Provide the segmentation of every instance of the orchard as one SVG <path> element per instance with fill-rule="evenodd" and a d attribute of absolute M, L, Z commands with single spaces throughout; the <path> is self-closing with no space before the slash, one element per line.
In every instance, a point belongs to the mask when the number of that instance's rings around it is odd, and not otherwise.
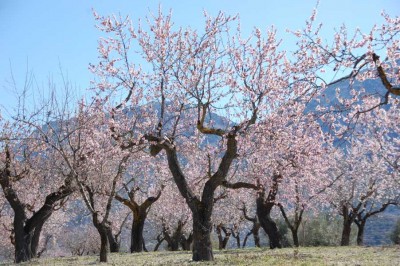
<path fill-rule="evenodd" d="M 297 40 L 295 50 L 284 50 L 276 28 L 255 29 L 249 35 L 242 32 L 239 16 L 230 16 L 222 12 L 213 17 L 205 12 L 202 30 L 175 25 L 173 15 L 159 8 L 158 12 L 138 21 L 121 15 L 102 16 L 94 12 L 96 26 L 102 36 L 98 41 L 98 60 L 89 64 L 92 81 L 88 90 L 92 97 L 78 100 L 69 96 L 70 84 L 64 83 L 64 95 L 53 94 L 32 108 L 21 104 L 13 110 L 2 110 L 0 121 L 0 253 L 19 264 L 44 255 L 56 257 L 65 254 L 99 254 L 101 262 L 108 262 L 108 252 L 150 252 L 164 248 L 170 251 L 191 250 L 193 261 L 214 261 L 214 248 L 220 249 L 268 246 L 272 249 L 303 245 L 300 234 L 307 220 L 329 214 L 330 218 L 340 220 L 338 245 L 351 245 L 353 236 L 352 230 L 357 229 L 356 244 L 363 245 L 366 226 L 370 220 L 392 207 L 400 205 L 400 19 L 383 13 L 384 23 L 364 32 L 359 29 L 350 32 L 343 24 L 329 42 L 320 36 L 325 27 L 316 23 L 316 9 L 303 28 L 290 31 Z M 89 246 L 75 234 L 94 241 Z M 283 235 L 281 227 L 287 228 L 287 236 Z"/>

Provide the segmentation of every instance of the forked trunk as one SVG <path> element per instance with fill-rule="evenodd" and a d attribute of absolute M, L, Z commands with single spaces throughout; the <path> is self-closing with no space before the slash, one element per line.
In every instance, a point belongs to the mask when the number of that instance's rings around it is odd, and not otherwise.
<path fill-rule="evenodd" d="M 265 202 L 263 197 L 259 196 L 256 201 L 257 205 L 257 215 L 261 226 L 269 237 L 270 247 L 272 249 L 277 248 L 281 248 L 282 246 L 280 242 L 280 236 L 276 223 L 271 219 L 270 214 L 273 204 L 268 202 Z"/>
<path fill-rule="evenodd" d="M 181 246 L 183 250 L 187 251 L 191 250 L 191 246 L 193 241 L 193 235 L 191 232 L 187 238 L 183 235 L 182 234 L 181 241 Z"/>

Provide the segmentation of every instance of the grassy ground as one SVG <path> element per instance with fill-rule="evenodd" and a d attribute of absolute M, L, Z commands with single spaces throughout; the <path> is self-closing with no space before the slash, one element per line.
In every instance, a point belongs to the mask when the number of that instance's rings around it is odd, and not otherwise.
<path fill-rule="evenodd" d="M 153 252 L 138 254 L 129 254 L 125 253 L 117 254 L 111 254 L 109 257 L 109 263 L 104 265 L 187 265 L 290 265 L 361 265 L 382 266 L 386 265 L 391 266 L 400 265 L 400 247 L 314 247 L 310 248 L 301 248 L 297 249 L 287 248 L 278 250 L 260 249 L 250 249 L 219 251 L 215 251 L 215 261 L 211 262 L 191 262 L 191 252 Z M 45 258 L 32 261 L 22 265 L 94 265 L 99 263 L 98 257 L 92 256 L 85 256 L 81 257 Z"/>

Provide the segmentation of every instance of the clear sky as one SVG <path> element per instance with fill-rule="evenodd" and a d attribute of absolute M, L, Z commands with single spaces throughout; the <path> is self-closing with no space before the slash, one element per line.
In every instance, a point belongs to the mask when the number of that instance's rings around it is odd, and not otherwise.
<path fill-rule="evenodd" d="M 133 20 L 145 17 L 149 11 L 157 12 L 159 3 L 166 12 L 172 8 L 175 25 L 180 26 L 189 25 L 194 28 L 203 26 L 203 10 L 215 15 L 220 10 L 232 15 L 240 14 L 242 30 L 249 32 L 255 27 L 264 29 L 274 24 L 284 42 L 290 50 L 290 36 L 285 29 L 302 29 L 305 21 L 310 15 L 317 1 L 313 0 L 229 0 L 180 0 L 161 0 L 157 1 L 117 0 L 0 0 L 0 106 L 12 108 L 16 103 L 11 84 L 11 68 L 18 88 L 22 88 L 24 84 L 24 77 L 27 69 L 34 74 L 39 89 L 46 88 L 49 77 L 53 78 L 56 83 L 60 82 L 60 68 L 69 81 L 76 85 L 80 94 L 84 94 L 92 76 L 87 67 L 90 62 L 95 63 L 97 59 L 97 40 L 100 36 L 100 32 L 94 27 L 93 8 L 101 15 L 115 14 L 130 15 Z M 359 27 L 365 30 L 370 29 L 374 23 L 382 23 L 381 11 L 384 10 L 392 16 L 400 16 L 400 0 L 320 0 L 318 11 L 317 20 L 324 23 L 324 30 L 327 34 L 332 33 L 333 28 L 337 28 L 344 23 L 351 28 Z"/>

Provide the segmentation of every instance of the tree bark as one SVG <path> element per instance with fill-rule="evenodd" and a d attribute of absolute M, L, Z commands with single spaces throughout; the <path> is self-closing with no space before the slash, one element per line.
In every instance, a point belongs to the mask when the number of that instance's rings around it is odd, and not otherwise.
<path fill-rule="evenodd" d="M 357 245 L 359 246 L 363 246 L 364 244 L 363 239 L 364 241 L 364 233 L 366 222 L 366 220 L 363 220 L 359 222 L 356 222 L 357 228 L 358 226 L 357 239 Z"/>
<path fill-rule="evenodd" d="M 342 208 L 343 224 L 341 240 L 341 246 L 348 246 L 350 245 L 350 241 L 351 227 L 356 217 L 356 216 L 350 208 L 345 205 L 343 205 Z"/>
<path fill-rule="evenodd" d="M 36 257 L 37 256 L 37 252 L 39 244 L 40 237 L 44 223 L 48 219 L 44 220 L 35 227 L 31 240 L 30 248 L 32 256 Z"/>
<path fill-rule="evenodd" d="M 343 224 L 342 234 L 341 241 L 341 246 L 349 246 L 350 244 L 350 240 L 351 228 L 352 222 L 348 220 L 344 219 Z"/>
<path fill-rule="evenodd" d="M 102 225 L 96 226 L 96 227 L 99 233 L 101 242 L 100 251 L 100 262 L 108 262 L 109 244 L 107 233 L 107 229 Z"/>
<path fill-rule="evenodd" d="M 269 237 L 270 247 L 272 249 L 277 248 L 281 248 L 282 246 L 280 240 L 280 236 L 276 223 L 271 219 L 270 214 L 269 208 L 267 208 L 264 204 L 258 203 L 257 206 L 257 214 L 259 218 L 260 224 L 261 226 Z"/>
<path fill-rule="evenodd" d="M 210 261 L 214 260 L 212 248 L 211 237 L 212 226 L 211 217 L 207 215 L 205 215 L 203 211 L 199 210 L 193 214 L 193 261 Z"/>
<path fill-rule="evenodd" d="M 254 240 L 254 243 L 256 247 L 261 247 L 260 242 L 259 231 L 260 225 L 258 222 L 257 229 L 253 229 L 252 232 Z"/>
<path fill-rule="evenodd" d="M 236 242 L 237 249 L 238 248 L 240 248 L 240 242 L 241 242 L 240 238 L 240 234 L 236 234 L 232 236 L 235 238 Z"/>
<path fill-rule="evenodd" d="M 247 233 L 244 239 L 242 246 L 242 248 L 246 248 L 245 247 L 247 243 L 248 237 L 253 233 L 251 231 Z"/>
<path fill-rule="evenodd" d="M 291 230 L 293 241 L 293 243 L 295 247 L 299 247 L 299 244 L 298 231 L 296 228 L 295 230 Z"/>
<path fill-rule="evenodd" d="M 133 223 L 132 222 L 131 237 L 131 245 L 130 249 L 131 253 L 140 252 L 144 251 L 143 250 L 143 237 L 144 221 L 145 220 L 140 217 L 135 217 Z"/>
<path fill-rule="evenodd" d="M 156 241 L 157 239 L 157 244 L 155 246 L 153 251 L 158 251 L 159 248 L 161 244 L 161 243 L 166 239 L 162 237 L 162 232 L 159 236 L 158 234 Z"/>
<path fill-rule="evenodd" d="M 187 251 L 191 250 L 191 246 L 193 241 L 193 235 L 191 232 L 187 238 L 183 235 L 182 234 L 181 241 L 181 246 L 183 250 Z"/>
<path fill-rule="evenodd" d="M 254 244 L 256 247 L 260 247 L 260 239 L 259 235 L 260 223 L 257 216 L 253 217 L 248 216 L 246 207 L 244 204 L 243 207 L 241 209 L 243 213 L 245 219 L 251 222 L 252 222 L 253 225 L 251 231 L 247 234 L 243 243 L 242 247 L 243 249 L 246 245 L 248 237 L 252 234 L 254 239 Z"/>
<path fill-rule="evenodd" d="M 365 226 L 367 221 L 370 217 L 385 211 L 389 205 L 399 205 L 399 198 L 396 199 L 390 200 L 389 200 L 383 204 L 379 207 L 375 209 L 372 208 L 367 211 L 365 210 L 362 211 L 358 211 L 357 215 L 354 220 L 358 228 L 357 239 L 357 245 L 359 246 L 363 246 L 364 242 L 363 243 L 364 237 L 364 232 Z"/>
<path fill-rule="evenodd" d="M 93 212 L 92 215 L 92 221 L 100 236 L 100 262 L 107 262 L 108 260 L 109 246 L 108 236 L 107 231 L 111 230 L 107 225 L 106 221 L 104 219 L 101 223 L 100 221 L 97 212 Z M 90 191 L 90 198 L 93 204 L 93 195 Z"/>
<path fill-rule="evenodd" d="M 29 242 L 29 234 L 26 233 L 24 229 L 24 223 L 26 219 L 25 217 L 25 213 L 23 212 L 17 212 L 13 211 L 15 212 L 13 226 L 14 226 L 15 240 L 15 262 L 18 263 L 28 261 L 32 258 L 32 254 L 30 253 Z"/>
<path fill-rule="evenodd" d="M 112 227 L 108 227 L 106 228 L 107 232 L 108 241 L 110 246 L 109 248 L 111 253 L 118 253 L 120 249 L 120 245 L 117 239 L 113 234 L 111 228 Z"/>

